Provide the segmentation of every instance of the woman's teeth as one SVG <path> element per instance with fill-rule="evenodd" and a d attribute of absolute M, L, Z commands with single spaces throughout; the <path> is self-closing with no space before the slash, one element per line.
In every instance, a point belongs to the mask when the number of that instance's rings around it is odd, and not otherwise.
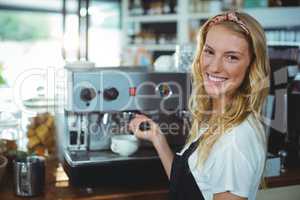
<path fill-rule="evenodd" d="M 227 80 L 227 78 L 213 76 L 213 75 L 208 74 L 208 79 L 212 81 L 218 82 L 222 82 Z"/>

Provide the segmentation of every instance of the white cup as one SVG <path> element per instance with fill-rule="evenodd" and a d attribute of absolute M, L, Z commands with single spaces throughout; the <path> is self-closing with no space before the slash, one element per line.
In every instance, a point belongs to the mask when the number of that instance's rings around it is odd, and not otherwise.
<path fill-rule="evenodd" d="M 113 152 L 118 154 L 122 156 L 129 156 L 136 152 L 138 150 L 139 146 L 139 140 L 133 135 L 115 135 L 117 136 L 112 136 L 111 141 L 111 149 Z"/>

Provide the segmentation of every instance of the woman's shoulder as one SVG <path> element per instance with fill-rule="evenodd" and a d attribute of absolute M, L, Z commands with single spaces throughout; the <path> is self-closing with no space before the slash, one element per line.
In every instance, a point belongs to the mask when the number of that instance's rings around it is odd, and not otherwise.
<path fill-rule="evenodd" d="M 232 146 L 233 142 L 234 143 L 239 146 L 243 146 L 249 144 L 253 144 L 253 142 L 258 142 L 263 144 L 265 139 L 264 140 L 265 134 L 263 128 L 259 120 L 256 119 L 253 114 L 249 114 L 241 123 L 233 127 L 224 134 L 220 138 L 219 142 L 223 143 L 223 145 L 227 146 Z"/>
<path fill-rule="evenodd" d="M 226 133 L 221 136 L 221 137 L 214 146 L 214 150 L 216 154 L 220 154 L 221 155 L 225 152 L 230 152 L 239 155 L 243 157 L 251 163 L 255 164 L 256 163 L 264 160 L 266 147 L 264 131 L 260 122 L 255 118 L 253 114 L 250 114 L 245 120 L 238 125 L 234 127 Z"/>
<path fill-rule="evenodd" d="M 228 135 L 232 135 L 233 141 L 238 148 L 247 147 L 251 148 L 255 148 L 258 146 L 262 146 L 263 148 L 266 144 L 265 132 L 263 127 L 261 123 L 254 115 L 255 114 L 249 114 L 249 116 L 241 123 L 232 129 L 230 134 Z"/>

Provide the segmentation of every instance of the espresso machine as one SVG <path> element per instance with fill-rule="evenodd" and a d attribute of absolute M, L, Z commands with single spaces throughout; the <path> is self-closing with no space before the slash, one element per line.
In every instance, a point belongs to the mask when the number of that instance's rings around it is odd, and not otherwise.
<path fill-rule="evenodd" d="M 73 185 L 118 184 L 143 183 L 157 181 L 168 181 L 153 145 L 146 141 L 141 141 L 138 151 L 131 156 L 122 156 L 114 153 L 110 150 L 111 136 L 119 134 L 132 134 L 127 126 L 136 113 L 146 115 L 158 124 L 165 135 L 172 149 L 176 151 L 180 149 L 184 143 L 190 127 L 190 118 L 187 109 L 191 86 L 189 74 L 176 72 L 155 72 L 136 67 L 106 67 L 108 68 L 66 69 L 65 87 L 63 97 L 63 105 L 56 114 L 61 162 Z M 145 123 L 144 128 L 147 128 Z"/>

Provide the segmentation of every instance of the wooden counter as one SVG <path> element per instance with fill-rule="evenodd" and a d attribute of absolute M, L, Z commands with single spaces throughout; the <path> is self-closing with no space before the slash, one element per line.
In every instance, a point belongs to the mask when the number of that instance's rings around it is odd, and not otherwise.
<path fill-rule="evenodd" d="M 160 200 L 167 199 L 167 194 L 168 188 L 166 184 L 145 185 L 129 186 L 114 186 L 116 187 L 103 186 L 95 188 L 86 188 L 72 187 L 69 183 L 68 178 L 61 166 L 56 159 L 46 160 L 46 181 L 45 190 L 44 194 L 37 197 L 31 197 L 30 200 L 74 200 L 72 199 L 81 200 L 129 200 L 141 199 L 146 200 L 151 199 Z M 26 199 L 24 198 L 15 196 L 13 189 L 13 184 L 12 180 L 13 176 L 12 169 L 9 169 L 4 178 L 0 186 L 0 200 L 11 200 Z"/>
<path fill-rule="evenodd" d="M 287 169 L 285 173 L 279 176 L 275 177 L 270 177 L 266 179 L 267 185 L 267 187 L 273 188 L 275 187 L 279 187 L 293 185 L 300 185 L 300 168 L 296 168 L 294 169 Z"/>
<path fill-rule="evenodd" d="M 64 200 L 116 200 L 136 200 L 140 199 L 145 200 L 166 200 L 167 198 L 168 187 L 166 184 L 158 183 L 154 185 L 142 185 L 121 187 L 119 186 L 111 187 L 105 186 L 94 188 L 77 188 L 70 186 L 67 177 L 62 168 L 55 158 L 46 162 L 46 182 L 45 193 L 39 197 L 31 198 L 29 200 L 57 200 L 55 199 Z M 269 187 L 277 187 L 291 185 L 296 185 L 300 184 L 300 169 L 296 169 L 292 170 L 287 170 L 287 172 L 279 177 L 268 178 L 267 183 Z M 0 199 L 11 200 L 17 200 L 23 198 L 15 196 L 13 190 L 12 173 L 10 168 L 1 184 L 0 191 Z"/>

